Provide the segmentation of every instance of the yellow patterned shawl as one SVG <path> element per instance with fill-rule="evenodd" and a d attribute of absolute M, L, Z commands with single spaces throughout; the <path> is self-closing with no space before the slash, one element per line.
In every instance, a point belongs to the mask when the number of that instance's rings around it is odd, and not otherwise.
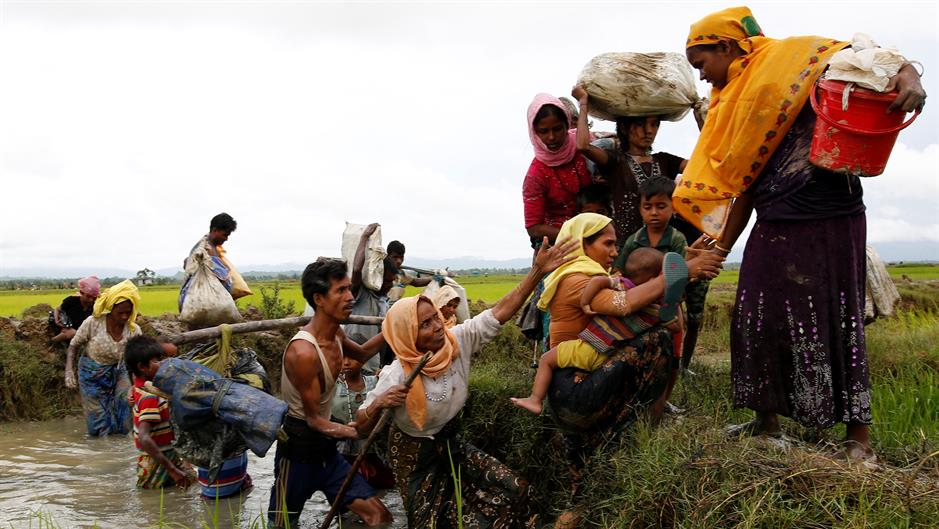
<path fill-rule="evenodd" d="M 850 43 L 815 36 L 793 37 L 779 41 L 765 37 L 747 7 L 728 9 L 709 15 L 691 26 L 686 48 L 715 43 L 722 39 L 734 39 L 745 53 L 731 64 L 727 73 L 727 83 L 723 89 L 713 88 L 708 116 L 673 199 L 675 210 L 710 236 L 719 237 L 725 228 L 733 199 L 745 191 L 755 182 L 761 171 L 795 120 L 831 56 Z"/>

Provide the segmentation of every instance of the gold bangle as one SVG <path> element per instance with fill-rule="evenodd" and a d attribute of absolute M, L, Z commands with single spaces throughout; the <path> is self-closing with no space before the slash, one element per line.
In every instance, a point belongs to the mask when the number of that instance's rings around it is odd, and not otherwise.
<path fill-rule="evenodd" d="M 728 254 L 732 251 L 729 249 L 727 249 L 723 247 L 718 244 L 715 244 L 715 249 L 716 249 L 726 254 Z"/>
<path fill-rule="evenodd" d="M 368 412 L 368 408 L 366 405 L 363 409 L 363 412 L 367 421 L 371 420 L 370 419 Z"/>

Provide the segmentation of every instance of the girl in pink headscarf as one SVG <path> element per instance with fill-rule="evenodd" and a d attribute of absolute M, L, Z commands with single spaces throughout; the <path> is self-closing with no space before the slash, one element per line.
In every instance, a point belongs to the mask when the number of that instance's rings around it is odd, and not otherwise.
<path fill-rule="evenodd" d="M 562 223 L 578 213 L 576 196 L 580 188 L 591 183 L 591 175 L 585 158 L 576 150 L 575 131 L 570 128 L 575 126 L 565 105 L 556 97 L 543 93 L 536 95 L 528 109 L 527 118 L 530 139 L 534 149 L 534 158 L 528 170 L 523 185 L 525 227 L 535 248 L 546 235 L 553 244 Z"/>
<path fill-rule="evenodd" d="M 75 335 L 78 328 L 86 318 L 92 314 L 93 306 L 100 292 L 100 280 L 95 276 L 90 276 L 78 280 L 78 294 L 64 298 L 61 304 L 51 313 L 50 325 L 56 334 L 52 339 L 52 343 L 67 342 Z"/>

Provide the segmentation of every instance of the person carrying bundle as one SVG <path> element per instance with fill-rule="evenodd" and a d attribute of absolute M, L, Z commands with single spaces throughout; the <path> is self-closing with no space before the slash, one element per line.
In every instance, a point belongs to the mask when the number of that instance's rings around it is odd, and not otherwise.
<path fill-rule="evenodd" d="M 223 245 L 237 227 L 237 223 L 228 213 L 220 213 L 211 219 L 209 232 L 193 246 L 183 265 L 186 275 L 182 283 L 178 300 L 178 306 L 181 320 L 196 328 L 239 321 L 241 317 L 233 300 L 252 294 L 245 281 L 227 258 Z"/>

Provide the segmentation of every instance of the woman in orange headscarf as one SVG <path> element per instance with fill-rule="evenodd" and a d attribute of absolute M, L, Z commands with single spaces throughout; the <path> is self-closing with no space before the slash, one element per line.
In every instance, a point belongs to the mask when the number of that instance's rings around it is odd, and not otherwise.
<path fill-rule="evenodd" d="M 530 272 L 520 284 L 490 309 L 450 329 L 446 329 L 441 313 L 429 298 L 422 296 L 400 299 L 387 313 L 382 328 L 384 338 L 395 354 L 396 360 L 383 369 L 377 387 L 370 392 L 357 413 L 357 428 L 362 436 L 373 429 L 384 408 L 393 409 L 389 443 L 390 461 L 407 513 L 409 527 L 457 528 L 463 526 L 506 529 L 531 527 L 534 521 L 528 514 L 527 484 L 500 462 L 460 440 L 458 416 L 467 399 L 471 357 L 499 333 L 503 324 L 513 317 L 544 275 L 569 260 L 567 255 L 580 241 L 549 247 L 546 236 Z M 451 461 L 459 461 L 463 522 L 458 520 Z M 433 355 L 408 390 L 402 385 L 427 351 Z"/>
<path fill-rule="evenodd" d="M 731 329 L 732 376 L 734 405 L 755 410 L 756 420 L 733 429 L 742 433 L 780 434 L 778 414 L 790 417 L 809 427 L 828 428 L 839 422 L 847 423 L 846 456 L 861 458 L 874 457 L 870 447 L 871 397 L 863 323 L 866 223 L 859 177 L 833 173 L 809 164 L 808 152 L 816 116 L 806 101 L 832 55 L 849 43 L 822 37 L 766 38 L 749 9 L 741 6 L 714 13 L 693 24 L 686 43 L 688 60 L 713 87 L 708 117 L 673 200 L 676 210 L 717 240 L 716 251 L 727 256 L 755 208 L 758 216 L 744 253 Z M 894 107 L 910 112 L 926 98 L 914 69 L 906 65 L 887 88 L 900 90 Z"/>

